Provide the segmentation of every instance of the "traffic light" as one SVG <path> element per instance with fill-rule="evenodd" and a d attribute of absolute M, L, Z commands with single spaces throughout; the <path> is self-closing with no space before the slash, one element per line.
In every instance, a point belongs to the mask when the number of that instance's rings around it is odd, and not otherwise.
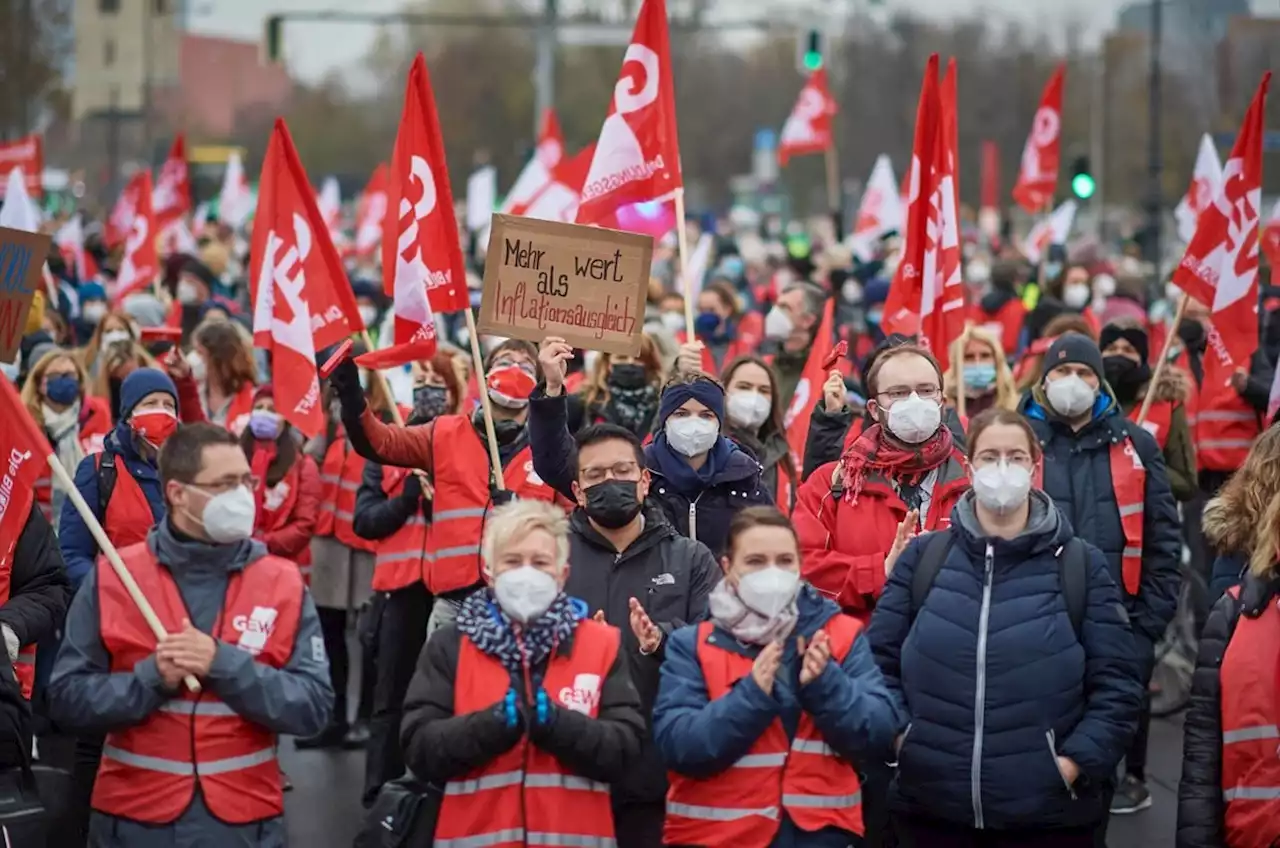
<path fill-rule="evenodd" d="M 798 64 L 803 73 L 811 73 L 820 69 L 824 63 L 824 39 L 821 30 L 815 28 L 801 31 L 798 44 Z"/>
<path fill-rule="evenodd" d="M 1080 200 L 1088 200 L 1096 191 L 1096 182 L 1092 174 L 1088 156 L 1078 156 L 1073 161 L 1071 183 L 1071 190 Z"/>
<path fill-rule="evenodd" d="M 263 50 L 265 61 L 272 64 L 279 63 L 282 58 L 282 32 L 284 20 L 282 15 L 270 15 L 265 20 Z"/>

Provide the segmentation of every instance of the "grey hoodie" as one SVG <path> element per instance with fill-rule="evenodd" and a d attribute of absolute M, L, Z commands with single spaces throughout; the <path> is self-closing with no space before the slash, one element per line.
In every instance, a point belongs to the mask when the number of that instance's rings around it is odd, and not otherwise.
<path fill-rule="evenodd" d="M 1060 521 L 1060 513 L 1049 498 L 1040 490 L 1032 489 L 1029 496 L 1029 512 L 1027 524 L 1017 538 L 1025 536 L 1052 536 L 1056 534 Z M 954 517 L 964 531 L 974 538 L 983 538 L 989 535 L 981 527 L 975 508 L 976 494 L 971 490 L 964 493 L 954 508 Z"/>
<path fill-rule="evenodd" d="M 82 583 L 65 622 L 65 634 L 49 685 L 50 710 L 55 721 L 64 729 L 92 734 L 139 724 L 171 697 L 163 687 L 154 655 L 136 663 L 132 673 L 111 673 L 109 656 L 101 640 L 96 572 L 90 572 Z M 328 724 L 333 698 L 319 621 L 308 589 L 305 593 L 292 656 L 284 668 L 277 669 L 256 662 L 251 655 L 221 640 L 205 684 L 239 715 L 277 734 L 314 735 Z M 167 520 L 151 530 L 146 543 L 172 575 L 195 628 L 211 633 L 225 601 L 229 573 L 241 570 L 267 554 L 262 543 L 247 540 L 225 546 L 177 537 Z M 169 825 L 146 825 L 94 812 L 90 825 L 89 846 L 146 848 L 272 848 L 286 844 L 283 817 L 237 827 L 214 818 L 197 791 L 184 815 Z"/>

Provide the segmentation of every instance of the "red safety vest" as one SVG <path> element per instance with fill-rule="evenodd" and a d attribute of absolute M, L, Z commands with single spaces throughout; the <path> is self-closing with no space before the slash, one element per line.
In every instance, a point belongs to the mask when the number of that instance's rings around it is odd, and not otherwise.
<path fill-rule="evenodd" d="M 283 528 L 293 521 L 300 485 L 301 471 L 304 463 L 312 461 L 310 457 L 300 453 L 296 456 L 293 465 L 275 485 L 267 489 L 266 483 L 268 466 L 275 456 L 274 452 L 261 451 L 255 452 L 252 464 L 253 473 L 261 481 L 255 491 L 256 515 L 254 536 L 260 538 L 266 534 Z M 312 568 L 310 548 L 308 544 L 296 557 L 296 563 L 305 580 L 309 584 Z"/>
<path fill-rule="evenodd" d="M 116 454 L 114 460 L 116 479 L 102 521 L 103 527 L 109 540 L 118 549 L 144 541 L 149 531 L 156 523 L 150 504 L 145 494 L 128 469 L 127 462 L 123 456 Z M 100 467 L 103 454 L 99 453 L 94 459 Z"/>
<path fill-rule="evenodd" d="M 1222 741 L 1222 774 L 1225 809 L 1225 844 L 1231 848 L 1269 848 L 1280 839 L 1280 723 L 1280 704 L 1276 699 L 1277 659 L 1280 655 L 1280 606 L 1273 598 L 1257 619 L 1240 615 L 1219 670 Z M 1232 587 L 1231 592 L 1238 599 L 1239 587 Z"/>
<path fill-rule="evenodd" d="M 1112 484 L 1124 535 L 1124 543 L 1122 555 L 1122 577 L 1125 590 L 1130 596 L 1138 594 L 1142 570 L 1142 559 L 1144 543 L 1144 509 L 1146 470 L 1130 438 L 1126 437 L 1123 441 L 1113 443 L 1110 452 L 1110 465 Z"/>
<path fill-rule="evenodd" d="M 1203 470 L 1222 471 L 1234 471 L 1242 466 L 1254 441 L 1262 430 L 1259 415 L 1230 385 L 1212 385 L 1207 382 L 1201 386 L 1196 431 L 1196 448 L 1199 468 Z"/>
<path fill-rule="evenodd" d="M 860 783 L 855 767 L 835 754 L 825 741 L 807 711 L 801 715 L 794 739 L 789 740 L 780 719 L 775 719 L 741 759 L 719 774 L 701 779 L 670 772 L 663 840 L 667 845 L 734 846 L 741 848 L 765 848 L 773 842 L 784 810 L 799 829 L 811 833 L 831 826 L 859 835 L 863 834 Z M 724 697 L 738 681 L 751 673 L 754 659 L 713 644 L 714 623 L 707 621 L 698 625 L 697 654 L 710 700 Z M 824 625 L 832 644 L 831 663 L 843 661 L 862 627 L 856 619 L 838 612 Z"/>
<path fill-rule="evenodd" d="M 366 461 L 351 448 L 340 430 L 327 449 L 321 471 L 322 494 L 316 525 L 316 536 L 332 536 L 349 548 L 371 552 L 376 550 L 375 543 L 357 536 L 353 530 L 354 511 Z"/>
<path fill-rule="evenodd" d="M 528 845 L 607 847 L 616 845 L 608 785 L 579 776 L 525 739 L 489 762 L 447 782 L 435 832 L 434 848 L 523 848 Z M 553 649 L 543 681 L 543 688 L 560 706 L 595 718 L 598 714 L 601 688 L 617 657 L 621 632 L 608 625 L 584 619 L 578 623 L 569 654 Z M 454 680 L 454 715 L 460 716 L 490 709 L 511 687 L 510 673 L 496 660 L 480 651 L 464 634 Z"/>
<path fill-rule="evenodd" d="M 420 506 L 394 534 L 377 542 L 377 547 L 372 585 L 374 591 L 393 592 L 424 580 L 424 566 L 430 561 L 429 538 L 429 527 Z M 383 491 L 388 498 L 399 497 L 403 492 L 405 482 L 411 472 L 404 469 L 385 467 L 383 473 Z"/>
<path fill-rule="evenodd" d="M 1177 404 L 1173 401 L 1153 401 L 1150 407 L 1145 421 L 1141 423 L 1142 428 L 1148 431 L 1156 440 L 1162 451 L 1167 444 L 1174 410 Z M 1142 402 L 1138 401 L 1128 413 L 1128 419 L 1136 424 L 1142 407 Z"/>
<path fill-rule="evenodd" d="M 86 456 L 99 453 L 103 450 L 105 438 L 113 428 L 109 406 L 104 399 L 88 396 L 82 398 L 82 409 L 79 421 L 79 436 L 82 450 Z M 46 464 L 35 484 L 35 500 L 47 519 L 52 520 L 52 483 L 51 472 Z M 68 472 L 74 475 L 76 468 L 67 468 Z"/>
<path fill-rule="evenodd" d="M 107 734 L 92 797 L 92 808 L 107 815 L 161 825 L 176 820 L 188 809 L 197 784 L 211 813 L 225 823 L 245 824 L 277 817 L 283 814 L 283 799 L 275 752 L 276 736 L 271 731 L 240 716 L 207 685 L 199 695 L 182 688 L 141 723 Z M 256 662 L 283 669 L 292 655 L 304 594 L 302 580 L 293 562 L 268 555 L 231 574 L 214 638 L 252 654 Z M 113 673 L 132 673 L 136 663 L 155 653 L 156 639 L 111 566 L 101 561 L 97 570 L 101 636 Z M 121 557 L 168 632 L 179 632 L 188 613 L 172 574 L 158 562 L 144 543 L 121 549 Z"/>
<path fill-rule="evenodd" d="M 484 518 L 490 502 L 490 457 L 468 416 L 446 415 L 435 419 L 432 440 L 432 468 L 435 484 L 429 565 L 427 571 L 427 586 L 433 594 L 441 594 L 475 585 L 481 580 L 480 541 Z M 504 485 L 519 499 L 535 499 L 565 505 L 565 501 L 534 472 L 531 448 L 527 446 L 511 459 L 504 468 Z"/>
<path fill-rule="evenodd" d="M 33 645 L 22 646 L 18 655 L 12 666 L 21 688 L 23 697 L 30 700 L 35 677 L 35 665 L 36 649 Z M 9 601 L 10 596 L 12 573 L 12 558 L 8 557 L 0 565 L 0 607 Z"/>

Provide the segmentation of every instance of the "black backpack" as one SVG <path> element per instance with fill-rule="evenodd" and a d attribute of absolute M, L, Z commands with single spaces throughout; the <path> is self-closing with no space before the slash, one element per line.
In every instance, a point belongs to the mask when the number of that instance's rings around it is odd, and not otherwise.
<path fill-rule="evenodd" d="M 116 454 L 109 450 L 104 450 L 100 455 L 98 470 L 98 509 L 97 516 L 100 522 L 105 520 L 107 508 L 117 480 Z"/>
<path fill-rule="evenodd" d="M 353 848 L 430 848 L 433 842 L 436 822 L 443 796 L 441 789 L 434 784 L 420 780 L 409 772 L 400 778 L 384 783 L 375 801 L 366 814 L 361 828 L 355 839 Z"/>
<path fill-rule="evenodd" d="M 1081 637 L 1087 601 L 1088 560 L 1086 546 L 1079 538 L 1071 538 L 1060 550 L 1057 557 L 1059 568 L 1061 589 L 1072 626 L 1078 641 Z M 954 537 L 950 529 L 930 533 L 924 542 L 921 557 L 912 576 L 911 595 L 911 615 L 912 621 L 921 608 L 954 542 Z"/>

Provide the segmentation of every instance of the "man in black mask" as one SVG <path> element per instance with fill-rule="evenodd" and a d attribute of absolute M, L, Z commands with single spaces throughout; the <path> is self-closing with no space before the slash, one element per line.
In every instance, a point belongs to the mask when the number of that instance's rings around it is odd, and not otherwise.
<path fill-rule="evenodd" d="M 607 423 L 589 426 L 576 435 L 577 467 L 573 490 L 579 508 L 570 517 L 570 571 L 564 592 L 587 603 L 590 612 L 622 630 L 623 653 L 631 659 L 630 676 L 639 693 L 646 720 L 651 720 L 666 637 L 675 629 L 703 618 L 709 594 L 720 574 L 711 552 L 701 543 L 678 534 L 659 507 L 645 508 L 650 482 L 640 439 L 626 428 Z M 649 735 L 645 735 L 640 759 L 627 779 L 611 787 L 618 848 L 644 848 L 662 843 L 666 774 Z"/>
<path fill-rule="evenodd" d="M 1101 330 L 1099 344 L 1103 354 L 1104 377 L 1128 418 L 1136 421 L 1148 393 L 1154 396 L 1143 425 L 1155 438 L 1162 450 L 1173 494 L 1178 501 L 1189 501 L 1197 491 L 1196 467 L 1194 445 L 1187 417 L 1186 405 L 1191 395 L 1191 375 L 1170 362 L 1162 370 L 1158 382 L 1151 384 L 1152 368 L 1149 364 L 1149 338 L 1145 329 L 1135 323 L 1118 321 L 1107 325 Z"/>

